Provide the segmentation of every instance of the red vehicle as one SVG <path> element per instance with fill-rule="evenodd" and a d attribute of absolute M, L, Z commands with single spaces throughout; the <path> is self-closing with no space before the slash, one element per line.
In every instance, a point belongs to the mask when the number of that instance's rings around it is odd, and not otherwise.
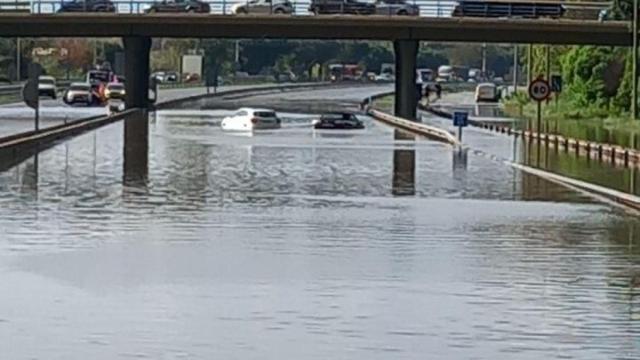
<path fill-rule="evenodd" d="M 334 82 L 337 81 L 349 81 L 360 80 L 364 74 L 364 70 L 359 65 L 355 64 L 329 64 L 330 80 Z"/>
<path fill-rule="evenodd" d="M 91 85 L 93 104 L 96 105 L 104 105 L 108 101 L 108 97 L 106 91 L 108 84 L 113 83 L 119 83 L 123 82 L 123 79 L 110 70 L 90 70 L 87 74 L 87 82 Z"/>

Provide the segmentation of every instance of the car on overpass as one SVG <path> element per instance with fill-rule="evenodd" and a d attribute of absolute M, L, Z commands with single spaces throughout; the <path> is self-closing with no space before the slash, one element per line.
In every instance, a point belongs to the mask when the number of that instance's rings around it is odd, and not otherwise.
<path fill-rule="evenodd" d="M 375 4 L 376 8 L 376 14 L 381 15 L 389 15 L 412 16 L 419 16 L 420 12 L 420 9 L 418 5 L 409 3 L 405 0 L 377 0 Z"/>
<path fill-rule="evenodd" d="M 288 0 L 251 0 L 251 1 L 234 4 L 231 8 L 231 12 L 234 14 L 292 14 L 294 11 L 294 5 Z"/>
<path fill-rule="evenodd" d="M 309 11 L 315 15 L 328 14 L 340 14 L 363 15 L 371 15 L 376 13 L 376 5 L 372 3 L 363 2 L 356 0 L 312 0 L 309 7 Z"/>
<path fill-rule="evenodd" d="M 540 1 L 498 0 L 489 1 L 473 0 L 458 1 L 452 12 L 452 16 L 457 17 L 472 17 L 495 18 L 559 18 L 563 16 L 566 10 L 564 6 L 561 2 Z"/>
<path fill-rule="evenodd" d="M 211 9 L 209 4 L 205 2 L 198 0 L 166 0 L 154 3 L 143 11 L 146 13 L 210 13 Z"/>
<path fill-rule="evenodd" d="M 60 6 L 57 11 L 58 13 L 75 12 L 105 12 L 112 13 L 116 12 L 116 7 L 114 3 L 109 0 L 74 0 L 70 1 L 62 2 Z"/>

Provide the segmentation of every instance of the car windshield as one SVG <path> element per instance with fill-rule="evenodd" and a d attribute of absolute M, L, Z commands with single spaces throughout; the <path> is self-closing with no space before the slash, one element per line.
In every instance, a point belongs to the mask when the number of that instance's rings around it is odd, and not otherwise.
<path fill-rule="evenodd" d="M 83 91 L 87 91 L 89 90 L 89 86 L 87 85 L 83 85 L 75 84 L 77 85 L 72 85 L 70 86 L 70 90 Z"/>
<path fill-rule="evenodd" d="M 258 111 L 260 112 L 255 112 L 255 116 L 262 117 L 262 118 L 266 118 L 275 117 L 276 116 L 275 112 L 267 111 Z"/>
<path fill-rule="evenodd" d="M 111 84 L 107 87 L 111 90 L 124 90 L 124 86 L 121 84 Z"/>
<path fill-rule="evenodd" d="M 321 116 L 321 119 L 324 120 L 349 120 L 352 118 L 351 114 L 344 113 L 346 114 L 326 114 Z"/>
<path fill-rule="evenodd" d="M 39 83 L 41 84 L 50 85 L 55 85 L 55 80 L 46 78 L 42 79 L 43 78 L 39 79 Z"/>
<path fill-rule="evenodd" d="M 89 73 L 89 80 L 92 82 L 107 82 L 109 79 L 109 72 L 105 71 L 93 71 Z"/>

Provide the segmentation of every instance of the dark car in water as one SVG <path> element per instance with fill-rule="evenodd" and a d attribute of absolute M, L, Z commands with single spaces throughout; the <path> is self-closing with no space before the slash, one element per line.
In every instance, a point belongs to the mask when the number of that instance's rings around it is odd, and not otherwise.
<path fill-rule="evenodd" d="M 198 0 L 164 0 L 164 1 L 155 3 L 145 10 L 146 13 L 158 13 L 162 12 L 169 13 L 210 13 L 211 9 L 209 4 Z"/>
<path fill-rule="evenodd" d="M 60 7 L 57 11 L 58 13 L 73 12 L 105 12 L 112 13 L 116 12 L 116 5 L 109 0 L 72 0 L 74 1 L 62 2 Z"/>
<path fill-rule="evenodd" d="M 418 5 L 407 3 L 406 0 L 377 0 L 375 4 L 376 8 L 376 14 L 381 15 L 389 15 L 412 16 L 419 16 L 420 13 L 420 9 Z"/>
<path fill-rule="evenodd" d="M 376 10 L 376 6 L 371 3 L 362 2 L 355 0 L 312 0 L 308 10 L 316 15 L 323 14 L 343 14 L 368 15 L 375 14 Z"/>
<path fill-rule="evenodd" d="M 324 114 L 318 119 L 313 120 L 312 123 L 315 129 L 364 129 L 364 124 L 352 113 L 335 112 L 337 113 L 328 113 Z"/>

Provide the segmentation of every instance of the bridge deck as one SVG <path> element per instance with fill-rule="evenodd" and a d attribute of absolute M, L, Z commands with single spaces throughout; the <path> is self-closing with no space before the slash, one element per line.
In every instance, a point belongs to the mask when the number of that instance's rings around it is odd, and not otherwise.
<path fill-rule="evenodd" d="M 0 14 L 0 36 L 11 37 L 54 37 L 59 36 L 92 37 L 139 36 L 164 37 L 275 38 L 316 39 L 377 39 L 381 40 L 410 39 L 433 41 L 460 41 L 481 42 L 617 45 L 626 46 L 631 45 L 631 32 L 628 22 L 603 22 L 586 20 L 447 18 L 420 18 L 373 16 L 310 16 L 300 17 L 271 15 L 239 16 L 180 14 L 129 15 L 125 14 L 55 14 L 45 15 L 23 14 Z"/>

